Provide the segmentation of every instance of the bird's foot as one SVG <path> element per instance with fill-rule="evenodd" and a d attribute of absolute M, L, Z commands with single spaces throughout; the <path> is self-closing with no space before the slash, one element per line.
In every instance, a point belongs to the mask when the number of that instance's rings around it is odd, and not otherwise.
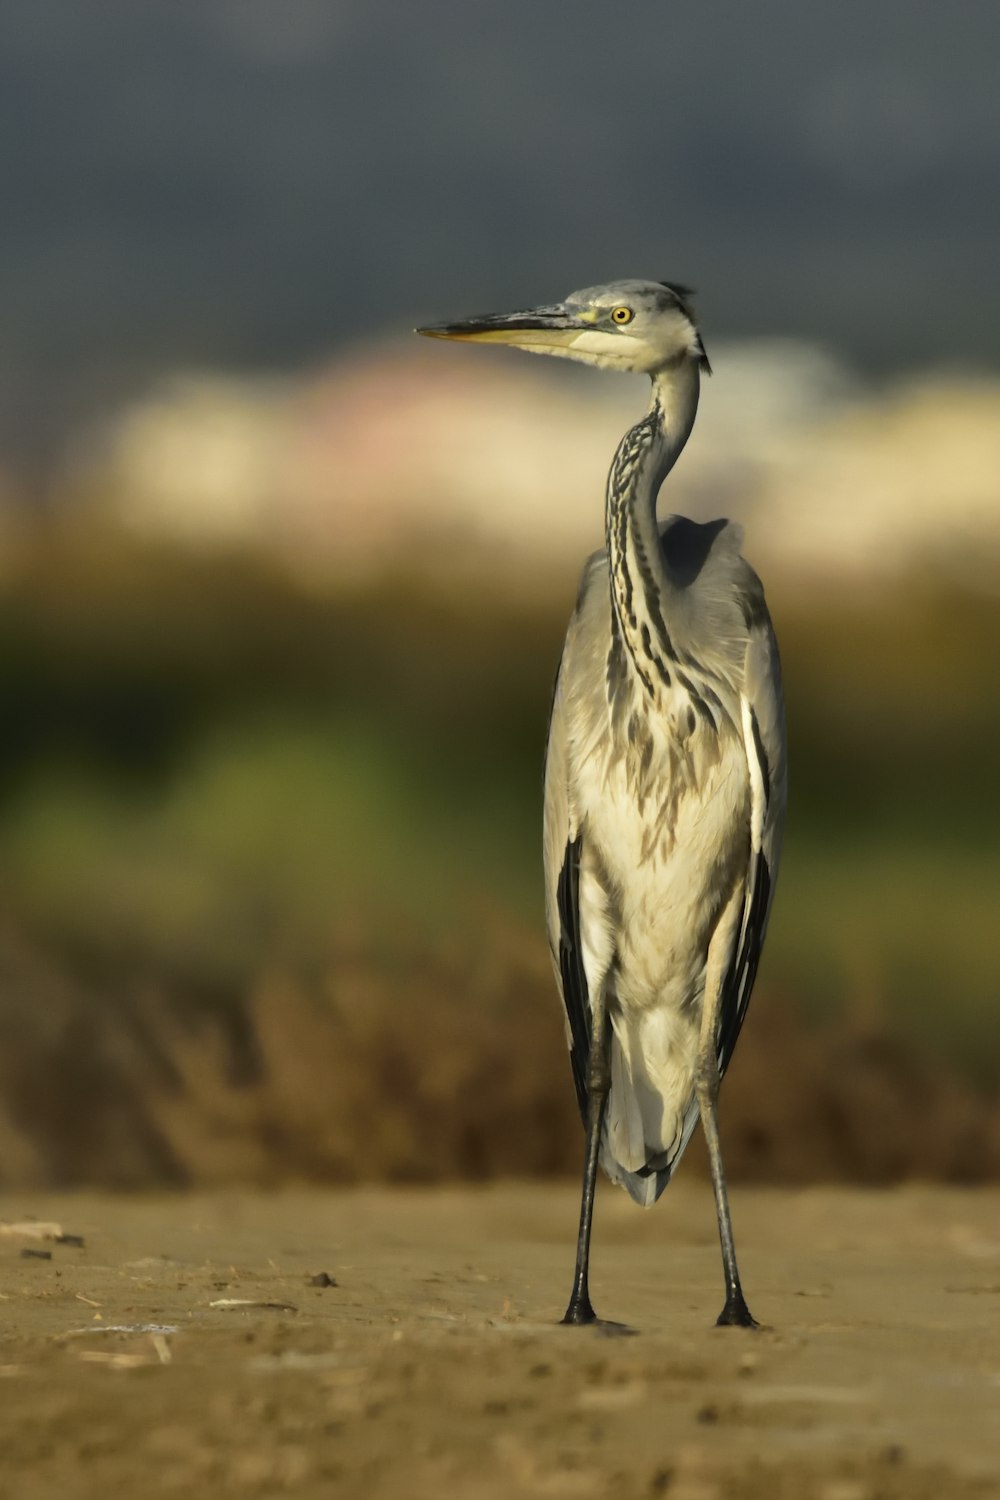
<path fill-rule="evenodd" d="M 583 1326 L 592 1328 L 598 1334 L 605 1337 L 621 1337 L 634 1336 L 636 1331 L 627 1325 L 610 1320 L 600 1319 L 595 1313 L 588 1297 L 578 1298 L 574 1296 L 571 1300 L 566 1312 L 560 1322 L 560 1326 Z"/>
<path fill-rule="evenodd" d="M 593 1325 L 599 1321 L 594 1311 L 587 1293 L 578 1294 L 575 1290 L 566 1311 L 561 1321 L 561 1325 L 574 1326 Z"/>
<path fill-rule="evenodd" d="M 750 1329 L 759 1329 L 761 1325 L 752 1317 L 741 1290 L 737 1289 L 727 1295 L 726 1303 L 716 1322 L 717 1327 L 736 1327 Z"/>

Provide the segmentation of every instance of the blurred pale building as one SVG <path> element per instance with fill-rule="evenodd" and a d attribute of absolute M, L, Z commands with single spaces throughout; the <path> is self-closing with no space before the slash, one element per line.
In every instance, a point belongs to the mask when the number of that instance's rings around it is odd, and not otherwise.
<path fill-rule="evenodd" d="M 227 543 L 264 538 L 273 523 L 289 448 L 295 385 L 271 380 L 240 380 L 208 375 L 178 377 L 110 422 L 71 463 L 70 485 L 83 479 L 92 497 L 134 529 L 197 543 Z"/>
<path fill-rule="evenodd" d="M 810 430 L 767 476 L 767 525 L 760 544 L 779 561 L 799 567 L 896 574 L 922 562 L 978 582 L 995 574 L 1000 557 L 1000 382 L 928 377 L 896 388 Z"/>
<path fill-rule="evenodd" d="M 327 370 L 282 380 L 196 376 L 178 378 L 116 417 L 87 449 L 86 490 L 128 527 L 201 545 L 266 545 L 306 570 L 340 574 L 404 563 L 418 567 L 469 554 L 497 571 L 577 561 L 601 541 L 604 474 L 621 433 L 645 409 L 642 383 L 557 369 L 479 350 L 416 348 L 366 351 Z M 931 557 L 937 565 L 991 567 L 1000 556 L 1000 381 L 929 376 L 876 393 L 863 391 L 822 352 L 792 343 L 715 348 L 716 375 L 705 387 L 696 431 L 664 493 L 663 506 L 703 518 L 729 513 L 746 524 L 748 555 L 771 567 L 786 565 L 800 572 L 895 573 Z"/>

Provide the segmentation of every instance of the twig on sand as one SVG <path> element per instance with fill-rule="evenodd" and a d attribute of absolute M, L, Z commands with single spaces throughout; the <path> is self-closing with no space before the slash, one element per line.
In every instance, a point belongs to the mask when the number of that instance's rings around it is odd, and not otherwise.
<path fill-rule="evenodd" d="M 54 1221 L 49 1221 L 29 1219 L 18 1221 L 0 1221 L 0 1238 L 10 1238 L 17 1237 L 40 1240 L 51 1240 L 60 1245 L 76 1248 L 84 1248 L 85 1242 L 83 1235 L 65 1232 L 61 1223 Z"/>
<path fill-rule="evenodd" d="M 61 1238 L 64 1232 L 61 1224 L 55 1221 L 25 1220 L 16 1222 L 0 1221 L 0 1237 L 16 1237 L 57 1240 Z"/>
<path fill-rule="evenodd" d="M 224 1298 L 211 1301 L 208 1307 L 221 1310 L 237 1310 L 255 1308 L 297 1313 L 299 1309 L 295 1305 L 282 1301 L 236 1298 Z"/>
<path fill-rule="evenodd" d="M 165 1365 L 171 1363 L 172 1359 L 172 1354 L 166 1338 L 163 1334 L 157 1333 L 151 1334 L 151 1342 L 160 1364 Z"/>
<path fill-rule="evenodd" d="M 135 1353 L 87 1350 L 77 1350 L 77 1356 L 81 1361 L 100 1364 L 113 1369 L 135 1369 L 148 1366 L 153 1362 L 148 1355 Z"/>

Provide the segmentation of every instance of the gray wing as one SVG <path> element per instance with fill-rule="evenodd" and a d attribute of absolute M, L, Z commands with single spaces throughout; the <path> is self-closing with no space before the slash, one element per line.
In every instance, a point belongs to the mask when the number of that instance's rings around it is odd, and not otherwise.
<path fill-rule="evenodd" d="M 600 621 L 594 618 L 593 600 L 606 594 L 606 559 L 603 551 L 593 555 L 585 565 L 576 609 L 571 620 L 554 688 L 546 747 L 544 813 L 544 855 L 547 928 L 550 950 L 565 1013 L 573 1079 L 581 1115 L 586 1121 L 587 1101 L 587 1071 L 591 1032 L 591 1010 L 583 956 L 579 903 L 579 879 L 584 837 L 571 792 L 569 763 L 570 685 L 580 651 L 586 651 L 587 637 L 600 630 Z M 604 591 L 596 596 L 591 590 L 598 575 L 605 578 Z"/>
<path fill-rule="evenodd" d="M 787 784 L 785 723 L 780 667 L 776 641 L 765 610 L 751 625 L 747 644 L 741 700 L 744 741 L 751 787 L 751 831 L 749 864 L 742 920 L 724 986 L 719 1022 L 718 1051 L 720 1077 L 728 1066 L 744 1019 L 755 979 L 776 881 L 784 823 Z"/>

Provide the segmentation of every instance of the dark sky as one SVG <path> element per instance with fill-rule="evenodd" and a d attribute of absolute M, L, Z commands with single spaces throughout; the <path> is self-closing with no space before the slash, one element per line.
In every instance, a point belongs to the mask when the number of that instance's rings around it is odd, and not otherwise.
<path fill-rule="evenodd" d="M 1000 365 L 1000 5 L 997 1 L 773 0 L 721 4 L 708 0 L 571 0 L 0 0 L 0 446 L 48 441 L 81 414 L 161 369 L 203 361 L 238 368 L 320 358 L 345 342 L 440 317 L 549 299 L 579 285 L 633 274 L 694 283 L 708 338 L 783 333 L 821 341 L 874 372 L 930 362 Z"/>

